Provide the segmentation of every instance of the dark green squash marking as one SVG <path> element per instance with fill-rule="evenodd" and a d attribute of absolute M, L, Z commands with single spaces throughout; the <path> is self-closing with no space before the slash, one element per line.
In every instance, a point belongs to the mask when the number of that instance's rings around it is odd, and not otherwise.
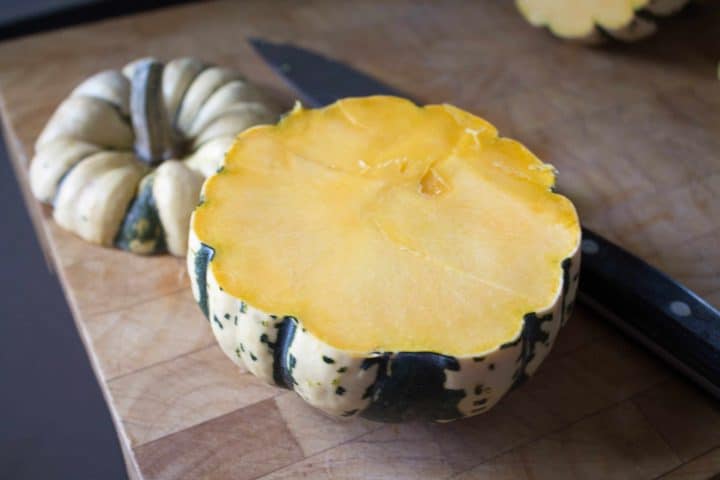
<path fill-rule="evenodd" d="M 257 361 L 257 357 L 251 352 L 250 355 L 251 360 L 253 361 Z"/>
<path fill-rule="evenodd" d="M 515 340 L 514 338 L 514 340 L 501 345 L 499 348 L 500 350 L 510 348 L 516 347 L 517 346 L 521 343 L 522 339 L 522 331 Z M 525 325 L 523 325 L 523 328 L 525 328 Z"/>
<path fill-rule="evenodd" d="M 293 370 L 296 366 L 297 360 L 289 351 L 296 334 L 297 326 L 297 320 L 293 317 L 289 316 L 285 316 L 279 324 L 276 340 L 274 344 L 273 355 L 273 380 L 277 385 L 291 390 L 297 383 L 293 376 Z"/>
<path fill-rule="evenodd" d="M 119 229 L 114 241 L 115 247 L 138 254 L 158 254 L 167 252 L 164 233 L 154 197 L 152 192 L 154 179 L 154 174 L 149 174 L 143 178 L 139 186 L 138 194 L 129 205 L 122 224 Z"/>
<path fill-rule="evenodd" d="M 569 290 L 570 286 L 570 276 L 571 258 L 567 258 L 562 262 L 563 278 L 561 314 L 561 319 L 560 326 L 564 326 L 567 320 L 568 316 L 566 309 L 567 294 Z"/>
<path fill-rule="evenodd" d="M 511 390 L 516 388 L 526 381 L 529 377 L 527 370 L 527 366 L 535 358 L 535 353 L 536 343 L 540 342 L 547 345 L 549 342 L 549 334 L 542 329 L 543 324 L 552 320 L 552 313 L 547 314 L 542 317 L 538 317 L 535 313 L 531 313 L 524 316 L 524 325 L 519 338 L 520 344 L 520 350 L 517 362 L 518 366 L 513 376 L 513 382 L 510 388 Z"/>
<path fill-rule="evenodd" d="M 477 362 L 481 362 L 485 360 L 485 357 L 483 356 L 476 356 L 471 358 L 474 360 L 472 361 Z"/>
<path fill-rule="evenodd" d="M 199 295 L 198 303 L 206 318 L 209 318 L 207 286 L 207 270 L 210 262 L 214 255 L 214 250 L 210 247 L 202 243 L 195 255 L 194 267 L 195 281 L 198 289 Z"/>
<path fill-rule="evenodd" d="M 492 371 L 495 369 L 495 365 L 494 363 L 490 363 L 488 366 L 488 369 Z"/>
<path fill-rule="evenodd" d="M 275 349 L 276 345 L 276 343 L 270 341 L 270 340 L 267 334 L 263 333 L 260 337 L 260 342 L 266 344 L 271 351 Z"/>
<path fill-rule="evenodd" d="M 483 385 L 477 385 L 474 390 L 474 392 L 476 395 L 480 395 L 482 393 L 483 389 Z"/>
<path fill-rule="evenodd" d="M 368 386 L 364 392 L 361 398 L 364 400 L 365 399 L 371 398 L 374 392 L 374 384 L 372 384 Z"/>
<path fill-rule="evenodd" d="M 342 367 L 337 370 L 337 373 L 345 373 L 347 371 L 347 367 Z"/>
<path fill-rule="evenodd" d="M 241 300 L 239 309 L 240 313 L 246 313 L 247 311 L 247 305 L 243 300 L 242 302 Z"/>
<path fill-rule="evenodd" d="M 322 358 L 323 361 L 328 364 L 332 364 L 335 363 L 335 360 L 327 356 L 323 355 Z"/>
<path fill-rule="evenodd" d="M 164 104 L 162 94 L 162 78 L 164 65 L 153 58 L 139 61 L 131 79 L 130 107 L 131 121 L 135 136 L 134 148 L 137 158 L 141 161 L 151 166 L 155 166 L 170 158 L 181 158 L 183 151 L 181 138 L 173 129 Z"/>
<path fill-rule="evenodd" d="M 446 389 L 444 385 L 446 380 L 445 370 L 460 371 L 460 365 L 456 358 L 431 352 L 400 352 L 395 354 L 387 353 L 363 361 L 362 368 L 366 369 L 373 365 L 377 365 L 377 374 L 375 382 L 366 390 L 363 398 L 371 398 L 371 402 L 361 415 L 371 420 L 389 422 L 399 422 L 412 419 L 441 420 L 452 420 L 463 417 L 457 406 L 466 395 L 463 389 Z"/>
<path fill-rule="evenodd" d="M 220 329 L 224 329 L 224 327 L 222 323 L 215 314 L 214 316 L 213 314 L 213 321 L 217 324 Z"/>
<path fill-rule="evenodd" d="M 224 314 L 224 318 L 227 320 L 231 319 L 230 318 L 230 314 L 229 313 L 225 313 L 227 314 Z"/>
<path fill-rule="evenodd" d="M 335 391 L 335 394 L 341 396 L 346 392 L 346 389 L 344 387 L 340 386 L 338 386 Z"/>

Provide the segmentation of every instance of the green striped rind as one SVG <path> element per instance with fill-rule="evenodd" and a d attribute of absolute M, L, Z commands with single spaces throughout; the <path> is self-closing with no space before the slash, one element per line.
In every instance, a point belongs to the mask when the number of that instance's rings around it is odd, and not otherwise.
<path fill-rule="evenodd" d="M 132 202 L 129 207 L 115 239 L 115 244 L 118 248 L 138 254 L 146 255 L 163 253 L 167 252 L 164 233 L 153 194 L 154 172 L 144 177 L 139 186 L 138 194 Z"/>
<path fill-rule="evenodd" d="M 431 352 L 374 352 L 363 354 L 343 351 L 326 344 L 304 328 L 300 318 L 265 313 L 223 291 L 209 267 L 214 249 L 200 242 L 191 228 L 187 258 L 193 293 L 207 317 L 218 342 L 225 354 L 235 362 L 263 380 L 293 390 L 311 405 L 331 415 L 342 417 L 361 416 L 375 421 L 394 422 L 417 419 L 445 422 L 475 415 L 486 411 L 494 405 L 510 390 L 520 385 L 535 372 L 550 350 L 561 326 L 567 321 L 576 293 L 580 260 L 579 249 L 562 264 L 563 287 L 554 304 L 544 311 L 526 314 L 522 331 L 516 339 L 490 352 L 480 352 L 476 355 L 457 357 Z"/>

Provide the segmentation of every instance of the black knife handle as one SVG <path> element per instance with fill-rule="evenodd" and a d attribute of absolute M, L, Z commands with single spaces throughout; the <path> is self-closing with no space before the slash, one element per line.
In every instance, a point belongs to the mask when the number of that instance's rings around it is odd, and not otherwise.
<path fill-rule="evenodd" d="M 579 288 L 579 300 L 612 321 L 619 328 L 659 355 L 717 398 L 720 398 L 720 312 L 687 288 L 630 253 L 586 228 L 583 229 L 581 274 Z"/>

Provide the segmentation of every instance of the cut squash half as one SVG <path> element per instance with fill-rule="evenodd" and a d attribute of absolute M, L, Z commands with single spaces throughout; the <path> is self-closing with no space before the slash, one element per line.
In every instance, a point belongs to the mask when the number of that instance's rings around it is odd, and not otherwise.
<path fill-rule="evenodd" d="M 577 281 L 580 226 L 572 202 L 553 191 L 556 171 L 516 141 L 500 137 L 492 124 L 450 105 L 417 106 L 405 99 L 378 96 L 342 100 L 324 109 L 308 110 L 298 106 L 277 125 L 252 128 L 240 135 L 226 157 L 224 166 L 204 184 L 203 201 L 192 217 L 189 262 L 195 296 L 209 318 L 224 352 L 259 376 L 297 391 L 306 401 L 332 414 L 395 421 L 418 417 L 444 421 L 481 413 L 538 367 L 569 311 Z M 443 396 L 454 390 L 454 401 Z"/>

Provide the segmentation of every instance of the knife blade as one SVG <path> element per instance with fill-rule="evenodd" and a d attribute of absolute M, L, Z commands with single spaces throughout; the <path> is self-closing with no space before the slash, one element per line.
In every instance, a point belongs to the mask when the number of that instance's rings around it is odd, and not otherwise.
<path fill-rule="evenodd" d="M 694 292 L 634 255 L 587 228 L 582 227 L 582 257 L 578 299 L 583 303 L 609 320 L 621 330 L 656 354 L 715 397 L 720 399 L 720 312 Z M 250 42 L 255 50 L 299 95 L 307 105 L 320 108 L 344 97 L 375 95 L 392 95 L 413 99 L 398 90 L 344 63 L 294 45 L 274 43 L 251 37 Z"/>

